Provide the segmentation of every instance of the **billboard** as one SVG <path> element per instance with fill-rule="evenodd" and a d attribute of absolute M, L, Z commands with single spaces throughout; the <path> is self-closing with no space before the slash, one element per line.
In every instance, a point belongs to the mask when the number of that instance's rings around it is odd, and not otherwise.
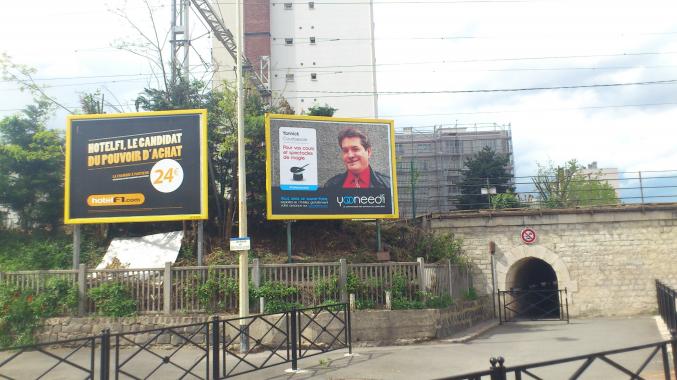
<path fill-rule="evenodd" d="M 64 219 L 67 224 L 185 220 L 207 219 L 207 114 L 206 110 L 167 111 L 123 114 L 68 115 L 66 133 L 66 162 Z"/>
<path fill-rule="evenodd" d="M 267 217 L 272 220 L 317 219 L 377 219 L 398 217 L 396 171 L 394 145 L 394 124 L 392 120 L 362 119 L 267 114 L 265 128 L 267 154 L 266 159 Z"/>

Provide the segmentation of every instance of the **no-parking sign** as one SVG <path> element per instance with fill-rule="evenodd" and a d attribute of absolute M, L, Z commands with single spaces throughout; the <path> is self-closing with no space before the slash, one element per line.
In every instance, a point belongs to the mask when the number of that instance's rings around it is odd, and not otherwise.
<path fill-rule="evenodd" d="M 525 228 L 521 231 L 520 236 L 521 240 L 526 244 L 531 244 L 535 242 L 537 236 L 535 230 L 529 227 Z"/>

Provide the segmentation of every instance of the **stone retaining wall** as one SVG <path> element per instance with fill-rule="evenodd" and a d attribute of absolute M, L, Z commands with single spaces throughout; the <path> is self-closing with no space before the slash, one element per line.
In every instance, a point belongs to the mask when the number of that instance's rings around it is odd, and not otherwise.
<path fill-rule="evenodd" d="M 476 301 L 466 301 L 445 309 L 403 310 L 360 310 L 352 312 L 352 338 L 354 344 L 373 345 L 399 344 L 445 337 L 472 326 L 479 322 L 492 318 L 493 312 L 490 298 L 484 297 Z M 137 333 L 125 336 L 130 341 L 140 343 L 145 342 L 154 335 L 141 331 L 174 326 L 207 322 L 212 317 L 205 315 L 177 316 L 149 315 L 140 315 L 133 317 L 118 318 L 106 317 L 63 317 L 46 319 L 36 335 L 36 341 L 40 343 L 72 339 L 101 334 L 103 329 L 110 329 L 112 333 Z M 278 321 L 279 317 L 274 315 L 266 318 L 269 322 L 258 321 L 251 325 L 251 336 L 261 336 L 270 327 L 269 323 L 280 325 L 286 323 L 284 319 Z M 156 339 L 155 343 L 177 345 L 183 341 L 180 336 L 170 333 L 163 333 Z M 264 344 L 280 343 L 284 336 L 272 330 L 266 337 Z M 189 326 L 174 330 L 181 334 L 192 334 L 201 326 Z M 304 333 L 305 337 L 313 339 L 321 332 L 312 330 L 316 325 L 312 324 Z M 331 314 L 318 316 L 318 321 L 321 325 L 323 319 L 331 320 Z M 237 332 L 229 327 L 226 332 L 226 336 L 235 336 Z M 333 333 L 337 333 L 338 326 L 332 325 L 329 330 Z M 197 334 L 195 343 L 201 342 L 201 334 Z M 234 318 L 234 315 L 224 315 L 220 318 Z M 131 342 L 121 341 L 121 345 L 131 345 Z"/>

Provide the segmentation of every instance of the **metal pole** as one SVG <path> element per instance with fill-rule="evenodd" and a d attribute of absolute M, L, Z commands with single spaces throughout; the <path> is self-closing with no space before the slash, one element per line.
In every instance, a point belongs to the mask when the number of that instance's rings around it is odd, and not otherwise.
<path fill-rule="evenodd" d="M 292 263 L 292 221 L 287 221 L 287 261 L 288 263 Z"/>
<path fill-rule="evenodd" d="M 414 222 L 415 224 L 416 218 L 416 212 L 415 191 L 415 180 L 414 165 L 413 156 L 410 162 L 410 173 L 411 181 L 412 213 L 412 222 Z M 412 150 L 413 148 L 413 142 L 412 144 Z"/>
<path fill-rule="evenodd" d="M 492 287 L 492 301 L 494 316 L 496 316 L 496 288 L 495 283 L 494 266 L 495 268 L 494 259 L 494 255 L 490 254 L 491 275 Z"/>
<path fill-rule="evenodd" d="M 211 332 L 212 354 L 212 379 L 220 379 L 220 362 L 219 357 L 220 349 L 219 334 L 220 336 L 219 327 L 219 316 L 213 316 L 211 323 Z"/>
<path fill-rule="evenodd" d="M 377 252 L 381 252 L 382 250 L 381 230 L 381 224 L 379 219 L 377 219 L 376 221 L 376 225 L 377 243 Z"/>
<path fill-rule="evenodd" d="M 375 31 L 374 33 L 375 26 L 374 19 L 373 0 L 370 0 L 370 15 L 371 29 L 370 29 L 372 61 L 372 76 L 374 92 L 374 117 L 379 118 L 378 106 L 378 102 L 377 79 L 376 71 L 375 42 Z"/>
<path fill-rule="evenodd" d="M 639 182 L 640 190 L 641 200 L 641 204 L 644 204 L 644 194 L 643 189 L 642 174 L 640 170 L 639 173 Z"/>
<path fill-rule="evenodd" d="M 238 9 L 237 16 L 238 37 L 236 66 L 237 88 L 238 152 L 238 217 L 239 237 L 247 237 L 247 203 L 244 129 L 244 106 L 245 100 L 243 88 L 243 79 L 242 61 L 245 56 L 244 43 L 244 7 L 243 0 L 238 0 L 237 5 Z M 249 314 L 248 275 L 248 251 L 244 250 L 239 253 L 239 296 L 240 336 L 240 352 L 247 352 L 249 347 L 248 336 L 246 332 L 247 326 L 247 320 L 245 319 Z"/>
<path fill-rule="evenodd" d="M 204 223 L 201 219 L 198 222 L 198 235 L 197 250 L 198 262 L 198 266 L 202 266 L 203 264 L 203 259 L 204 235 L 203 233 Z"/>
<path fill-rule="evenodd" d="M 297 360 L 298 349 L 297 344 L 298 335 L 297 332 L 297 312 L 296 308 L 292 308 L 290 312 L 291 316 L 290 321 L 291 326 L 290 331 L 288 338 L 291 344 L 291 352 L 292 370 L 295 371 L 298 369 Z"/>
<path fill-rule="evenodd" d="M 73 230 L 73 256 L 72 260 L 73 268 L 75 270 L 79 269 L 80 259 L 81 233 L 81 225 L 74 225 Z"/>

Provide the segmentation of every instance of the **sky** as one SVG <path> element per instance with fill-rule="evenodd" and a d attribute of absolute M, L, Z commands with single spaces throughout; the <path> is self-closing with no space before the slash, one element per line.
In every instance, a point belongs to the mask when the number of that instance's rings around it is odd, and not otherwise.
<path fill-rule="evenodd" d="M 614 167 L 623 172 L 676 170 L 666 174 L 677 176 L 677 48 L 677 5 L 674 1 L 542 0 L 431 0 L 425 1 L 375 0 L 374 11 L 378 92 L 404 92 L 404 94 L 379 94 L 379 116 L 394 119 L 397 127 L 427 127 L 435 125 L 511 125 L 517 177 L 535 174 L 538 164 L 561 164 L 572 158 L 584 164 L 596 161 L 599 167 Z M 78 108 L 78 92 L 101 90 L 107 100 L 123 111 L 133 111 L 133 101 L 142 89 L 153 84 L 154 77 L 147 59 L 115 47 L 122 42 L 138 41 L 140 36 L 120 14 L 126 15 L 144 32 L 151 31 L 147 8 L 141 0 L 63 1 L 38 0 L 6 3 L 0 16 L 0 51 L 11 56 L 13 62 L 35 67 L 37 82 L 46 86 L 45 91 L 69 108 Z M 191 26 L 194 49 L 190 56 L 191 70 L 199 75 L 207 70 L 201 62 L 210 60 L 210 41 L 198 16 L 191 12 Z M 31 102 L 31 96 L 12 83 L 0 81 L 0 117 L 15 113 Z M 170 21 L 170 0 L 151 0 L 154 19 L 163 40 Z M 66 111 L 57 111 L 49 123 L 52 128 L 64 128 Z M 359 0 L 330 0 L 334 4 Z"/>

